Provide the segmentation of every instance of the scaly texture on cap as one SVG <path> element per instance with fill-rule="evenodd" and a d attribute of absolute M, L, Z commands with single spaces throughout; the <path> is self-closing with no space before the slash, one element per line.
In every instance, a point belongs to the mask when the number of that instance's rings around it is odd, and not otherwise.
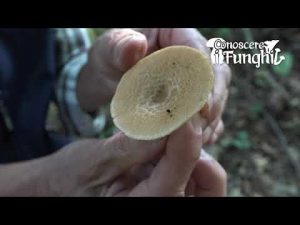
<path fill-rule="evenodd" d="M 150 140 L 160 138 L 166 136 L 186 122 L 204 106 L 213 87 L 214 81 L 213 69 L 209 60 L 206 56 L 196 49 L 184 46 L 171 46 L 157 51 L 144 58 L 140 61 L 124 74 L 118 85 L 116 92 L 111 103 L 111 115 L 115 125 L 129 137 L 140 140 Z"/>

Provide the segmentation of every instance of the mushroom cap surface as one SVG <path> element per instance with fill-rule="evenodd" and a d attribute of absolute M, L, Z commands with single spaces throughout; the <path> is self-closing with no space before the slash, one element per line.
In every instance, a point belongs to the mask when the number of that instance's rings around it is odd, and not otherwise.
<path fill-rule="evenodd" d="M 111 103 L 111 115 L 115 125 L 129 137 L 139 140 L 150 140 L 160 138 L 169 134 L 178 128 L 186 122 L 204 106 L 213 87 L 214 81 L 214 76 L 212 67 L 209 58 L 196 49 L 184 46 L 171 46 L 157 51 L 142 59 L 124 74 L 119 83 L 115 94 Z"/>

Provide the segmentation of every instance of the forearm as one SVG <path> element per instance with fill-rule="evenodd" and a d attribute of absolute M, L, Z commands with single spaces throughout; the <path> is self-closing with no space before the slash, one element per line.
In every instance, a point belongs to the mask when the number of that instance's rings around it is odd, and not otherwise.
<path fill-rule="evenodd" d="M 41 159 L 32 160 L 24 162 L 7 164 L 3 165 L 0 165 L 0 196 L 43 196 L 48 195 L 46 179 L 46 164 L 47 158 L 39 158 Z"/>

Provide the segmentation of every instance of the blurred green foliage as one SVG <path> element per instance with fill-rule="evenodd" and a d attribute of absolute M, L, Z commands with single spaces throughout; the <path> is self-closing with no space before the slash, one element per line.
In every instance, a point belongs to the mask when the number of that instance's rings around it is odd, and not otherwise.
<path fill-rule="evenodd" d="M 222 38 L 226 40 L 231 39 L 232 33 L 230 28 L 198 28 L 202 35 L 208 39 L 214 37 L 218 37 Z"/>
<path fill-rule="evenodd" d="M 221 141 L 221 146 L 226 147 L 231 147 L 231 146 L 236 148 L 239 150 L 246 150 L 250 149 L 252 144 L 249 138 L 249 135 L 247 131 L 243 130 L 238 132 L 237 132 L 233 138 L 231 137 L 223 138 Z"/>
<path fill-rule="evenodd" d="M 105 32 L 108 28 L 92 28 L 92 29 L 94 32 L 96 36 L 98 36 Z"/>
<path fill-rule="evenodd" d="M 231 34 L 231 30 L 228 28 L 218 28 L 216 32 L 217 32 L 218 36 L 224 39 L 230 39 Z"/>
<path fill-rule="evenodd" d="M 107 128 L 102 131 L 99 136 L 100 139 L 105 139 L 111 137 L 114 133 L 114 125 L 110 124 L 112 125 L 107 126 Z"/>
<path fill-rule="evenodd" d="M 284 77 L 288 76 L 292 70 L 292 69 L 294 62 L 294 57 L 292 53 L 290 52 L 285 52 L 284 54 L 285 60 L 280 63 L 280 64 L 276 66 L 272 66 L 273 71 L 278 75 Z"/>
<path fill-rule="evenodd" d="M 244 131 L 239 131 L 235 136 L 233 140 L 233 141 L 232 145 L 238 149 L 241 150 L 246 150 L 250 148 L 251 146 L 251 141 L 250 141 L 248 132 L 243 130 Z"/>
<path fill-rule="evenodd" d="M 107 28 L 90 28 L 88 29 L 89 35 L 92 41 L 93 41 L 99 36 L 107 30 Z"/>
<path fill-rule="evenodd" d="M 256 70 L 254 74 L 255 74 L 255 77 L 254 82 L 257 87 L 264 88 L 270 87 L 271 85 L 269 81 L 266 76 L 267 73 L 269 72 L 267 68 L 266 68 L 263 67 L 258 70 Z"/>
<path fill-rule="evenodd" d="M 250 110 L 249 117 L 253 120 L 254 120 L 258 119 L 261 114 L 263 111 L 263 104 L 259 101 L 256 102 L 252 105 L 250 107 L 249 112 Z"/>

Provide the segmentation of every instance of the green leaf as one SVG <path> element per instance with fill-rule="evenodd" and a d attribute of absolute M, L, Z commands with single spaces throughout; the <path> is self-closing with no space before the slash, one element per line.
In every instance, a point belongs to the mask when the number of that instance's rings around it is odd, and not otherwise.
<path fill-rule="evenodd" d="M 285 52 L 283 55 L 285 56 L 285 60 L 284 60 L 278 65 L 272 67 L 273 71 L 278 75 L 284 77 L 288 76 L 290 73 L 292 69 L 294 62 L 294 57 L 292 53 L 290 52 Z"/>
<path fill-rule="evenodd" d="M 249 136 L 247 131 L 241 131 L 237 133 L 236 136 L 233 141 L 232 145 L 238 149 L 241 150 L 245 150 L 250 149 L 251 145 L 251 141 L 249 140 Z"/>
<path fill-rule="evenodd" d="M 241 139 L 247 139 L 248 137 L 248 132 L 246 131 L 240 131 L 237 133 L 237 137 Z"/>
<path fill-rule="evenodd" d="M 251 143 L 247 140 L 236 140 L 233 142 L 233 146 L 239 149 L 240 150 L 246 150 L 250 149 L 251 145 Z"/>
<path fill-rule="evenodd" d="M 114 131 L 114 126 L 111 126 L 107 128 L 102 131 L 99 136 L 100 139 L 104 139 L 109 137 L 113 135 Z"/>

